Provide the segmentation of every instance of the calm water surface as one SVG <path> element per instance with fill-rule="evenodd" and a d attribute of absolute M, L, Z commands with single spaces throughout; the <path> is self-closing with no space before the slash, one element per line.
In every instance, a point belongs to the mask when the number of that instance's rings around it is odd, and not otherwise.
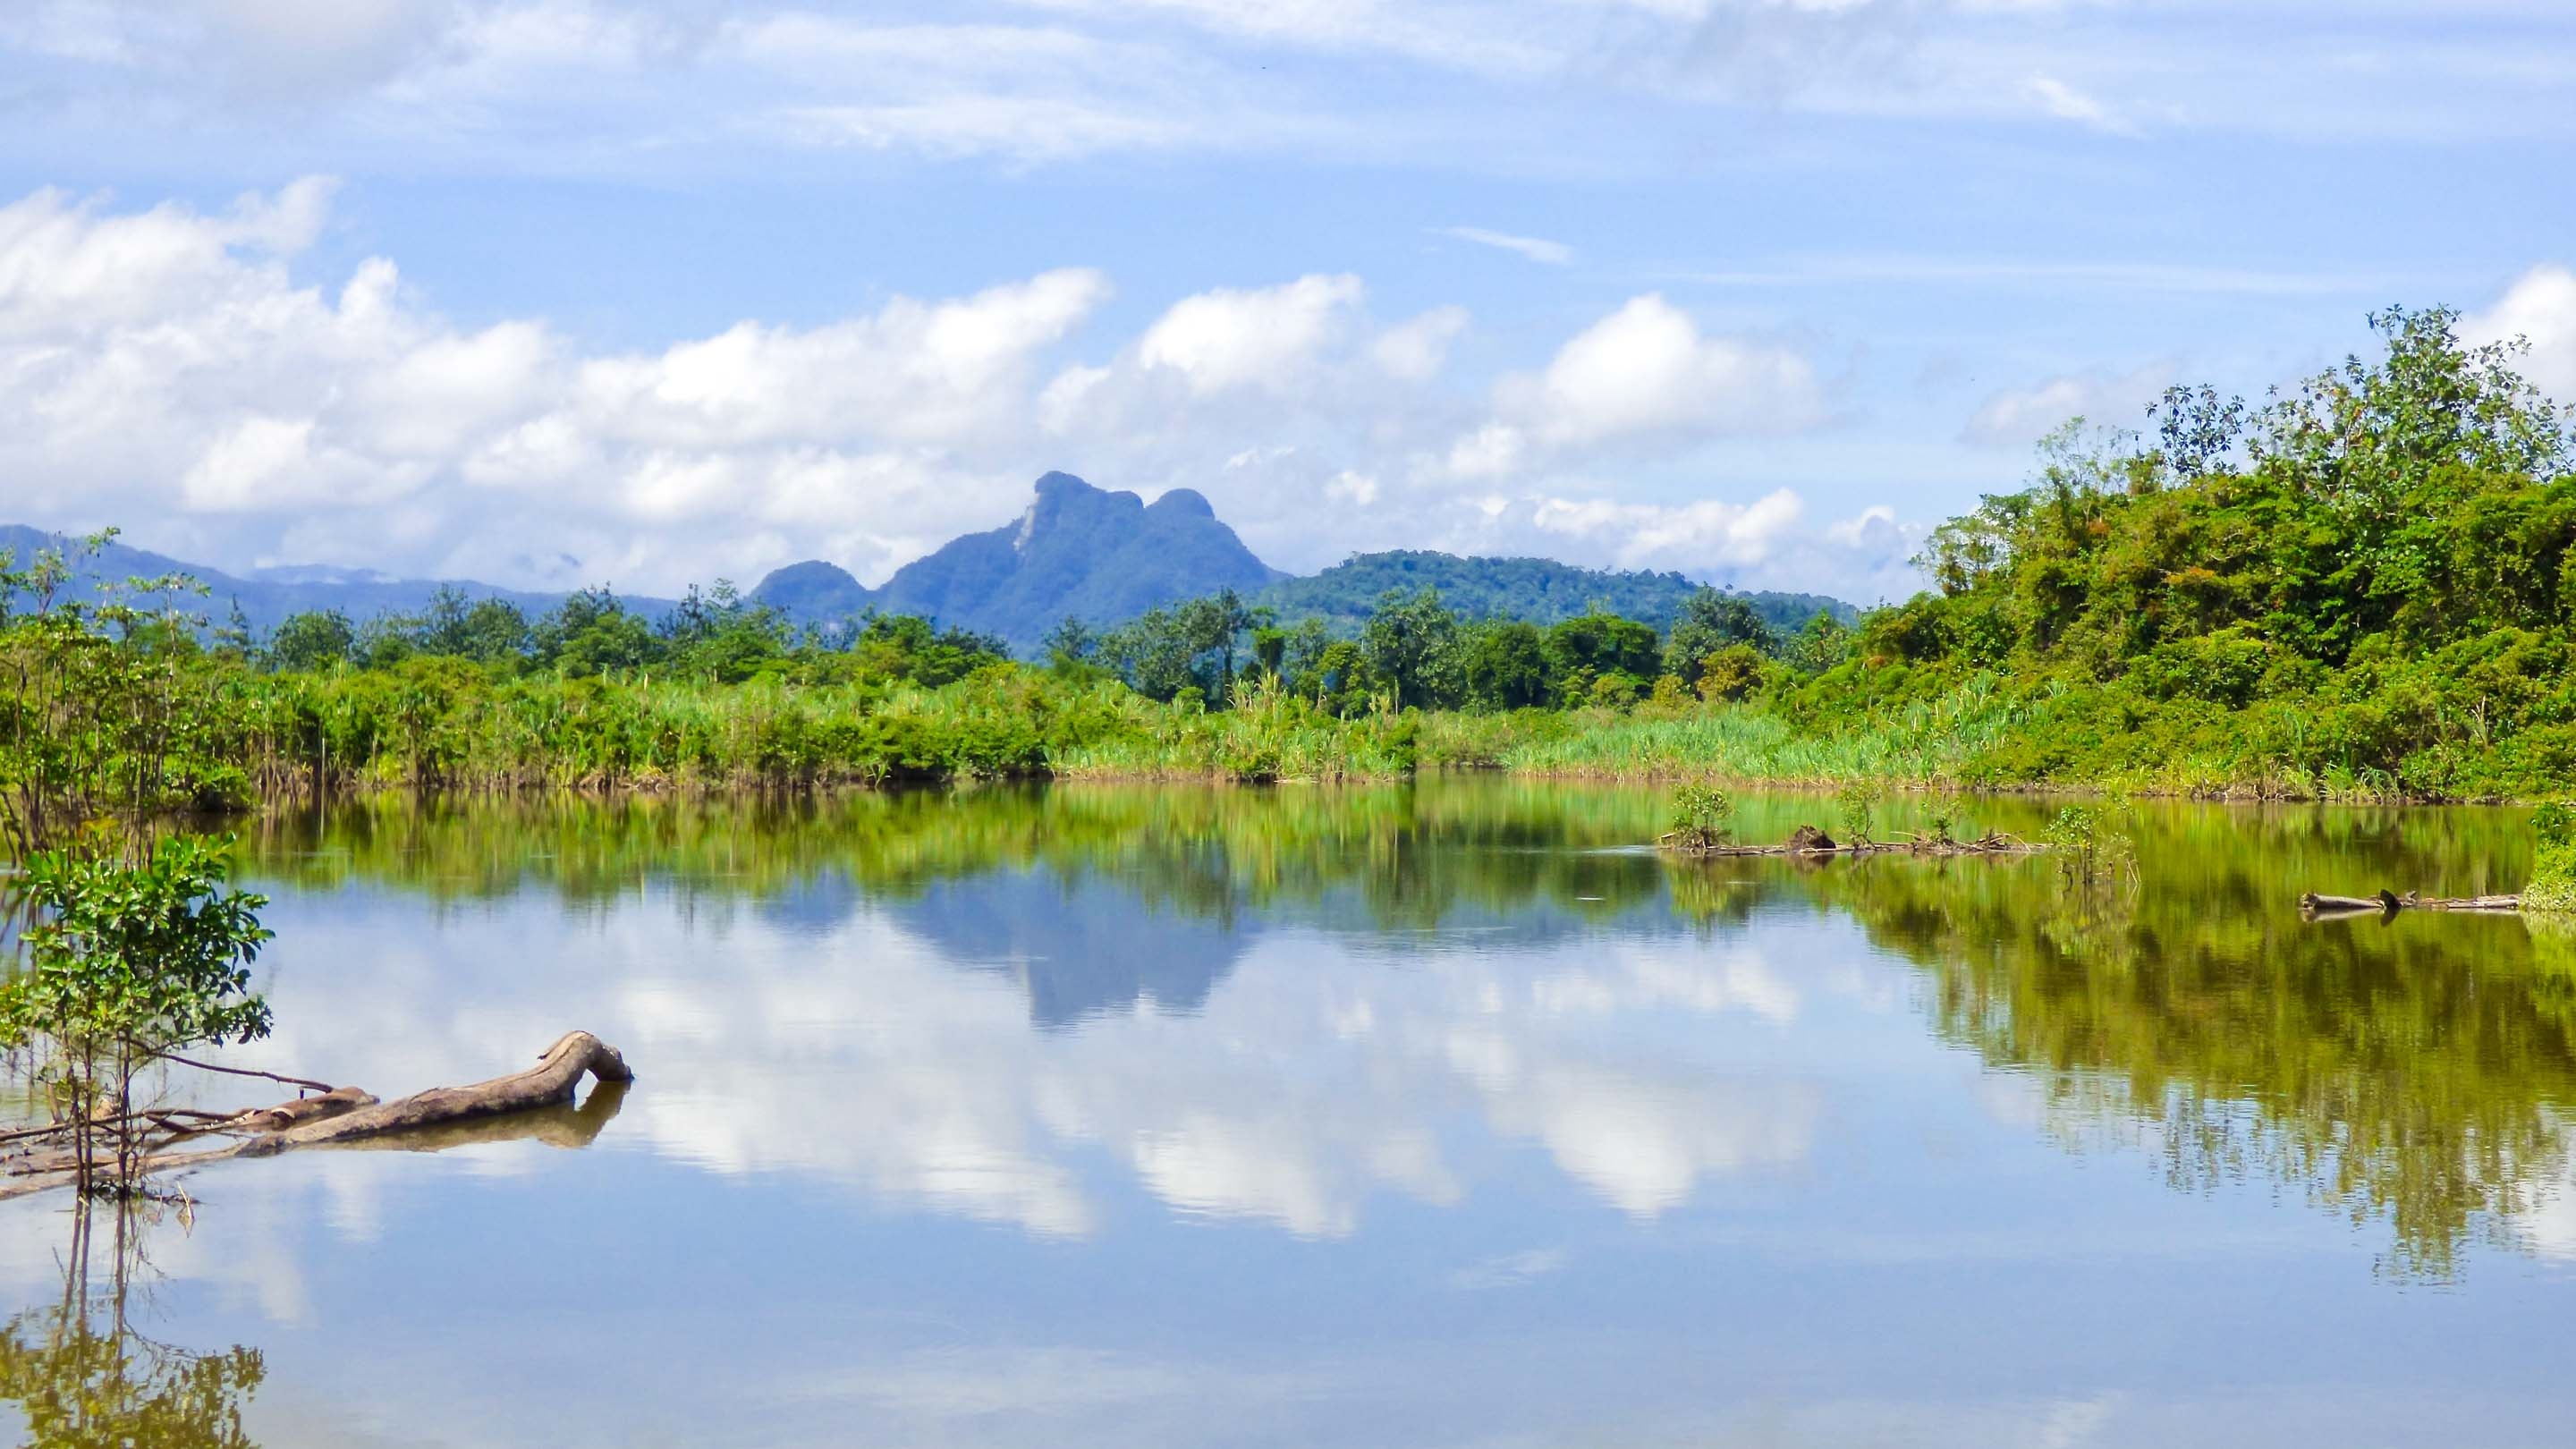
<path fill-rule="evenodd" d="M 2135 896 L 2069 894 L 2042 860 L 1673 863 L 1634 847 L 1659 827 L 1655 793 L 1476 781 L 1354 792 L 1098 789 L 854 798 L 794 809 L 667 803 L 355 812 L 268 827 L 253 848 L 279 939 L 262 962 L 278 1036 L 233 1058 L 394 1093 L 516 1069 L 566 1027 L 595 1029 L 638 1066 L 633 1089 L 474 1139 L 226 1164 L 186 1180 L 195 1208 L 141 1226 L 122 1339 L 62 1333 L 69 1216 L 60 1200 L 0 1204 L 0 1398 L 37 1405 L 75 1391 L 152 1414 L 142 1444 L 223 1444 L 342 1445 L 2562 1445 L 2576 1438 L 2566 1333 L 2576 1322 L 2576 939 L 2505 917 L 2301 924 L 2298 890 L 2482 892 L 2520 883 L 2523 819 L 2507 812 L 2141 809 Z M 1747 806 L 1748 834 L 1776 837 L 1820 807 L 1783 798 Z M 2036 829 L 2040 805 L 1968 805 L 1969 825 Z"/>

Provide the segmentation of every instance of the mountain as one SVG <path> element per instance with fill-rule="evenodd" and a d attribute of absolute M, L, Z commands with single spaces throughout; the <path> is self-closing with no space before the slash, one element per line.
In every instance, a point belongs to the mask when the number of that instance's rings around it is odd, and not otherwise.
<path fill-rule="evenodd" d="M 926 615 L 946 624 L 997 634 L 1025 653 L 1067 616 L 1098 625 L 1120 623 L 1152 607 L 1233 588 L 1248 594 L 1284 577 L 1254 556 L 1196 491 L 1175 488 L 1146 505 L 1135 492 L 1103 490 L 1067 473 L 1051 472 L 1036 481 L 1034 503 L 1016 522 L 988 532 L 965 535 L 902 568 L 873 593 L 835 566 L 815 560 L 774 571 L 751 592 L 754 599 L 775 605 L 801 621 L 831 618 L 871 605 L 886 612 Z"/>
<path fill-rule="evenodd" d="M 292 613 L 337 608 L 360 623 L 383 612 L 417 613 L 440 587 L 453 587 L 471 599 L 498 598 L 513 602 L 533 617 L 557 606 L 565 594 L 514 590 L 467 580 L 399 579 L 370 570 L 314 566 L 257 567 L 243 577 L 111 541 L 98 555 L 81 562 L 63 596 L 87 602 L 95 598 L 96 584 L 184 572 L 208 586 L 209 594 L 191 606 L 220 625 L 236 600 L 254 628 L 271 629 Z M 11 552 L 22 568 L 44 549 L 77 541 L 33 528 L 0 524 L 0 551 Z M 671 608 L 670 600 L 626 596 L 628 608 L 652 617 Z"/>
<path fill-rule="evenodd" d="M 877 595 L 841 567 L 818 559 L 785 566 L 771 572 L 751 591 L 753 600 L 775 607 L 794 621 L 819 623 L 844 619 L 877 606 Z"/>
<path fill-rule="evenodd" d="M 1446 606 L 1467 618 L 1518 618 L 1543 625 L 1582 615 L 1599 603 L 1618 615 L 1666 628 L 1683 600 L 1703 586 L 1679 572 L 1590 570 L 1548 559 L 1472 557 L 1425 551 L 1392 551 L 1357 555 L 1318 574 L 1284 580 L 1265 589 L 1256 602 L 1272 606 L 1283 620 L 1317 616 L 1336 624 L 1357 625 L 1386 591 L 1437 587 Z M 1815 594 L 1760 591 L 1742 594 L 1773 628 L 1793 632 L 1822 610 L 1849 624 L 1858 611 L 1843 601 Z"/>

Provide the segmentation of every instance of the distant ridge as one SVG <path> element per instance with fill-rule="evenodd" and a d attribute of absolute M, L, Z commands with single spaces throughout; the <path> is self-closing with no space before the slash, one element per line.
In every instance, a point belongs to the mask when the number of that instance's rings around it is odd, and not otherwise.
<path fill-rule="evenodd" d="M 1315 616 L 1342 628 L 1356 627 L 1386 591 L 1436 587 L 1451 608 L 1468 618 L 1515 617 L 1546 625 L 1585 613 L 1596 604 L 1662 629 L 1699 583 L 1680 573 L 1588 569 L 1550 559 L 1477 557 L 1409 550 L 1359 554 L 1312 576 L 1290 576 L 1260 561 L 1193 489 L 1172 489 L 1148 505 L 1135 492 L 1102 490 L 1070 474 L 1053 471 L 1036 480 L 1032 504 L 1009 525 L 960 537 L 899 569 L 874 590 L 834 563 L 810 559 L 773 570 L 749 594 L 799 624 L 829 624 L 866 612 L 923 614 L 945 624 L 998 635 L 1024 656 L 1036 653 L 1045 635 L 1068 616 L 1100 629 L 1123 623 L 1152 608 L 1232 588 L 1289 621 Z M 565 593 L 508 589 L 468 580 L 399 579 L 370 570 L 320 565 L 263 566 L 238 575 L 113 543 L 75 577 L 72 593 L 91 598 L 94 582 L 181 572 L 210 586 L 202 610 L 221 623 L 236 600 L 254 628 L 271 629 L 294 612 L 337 608 L 359 623 L 385 612 L 418 613 L 439 588 L 452 587 L 471 599 L 504 598 L 535 616 L 557 607 Z M 1826 595 L 1756 591 L 1741 594 L 1773 627 L 1793 631 L 1821 610 L 1849 622 L 1859 611 Z M 22 564 L 62 538 L 30 527 L 0 525 L 0 549 L 13 549 Z M 653 618 L 673 607 L 668 599 L 620 595 L 632 610 Z"/>
<path fill-rule="evenodd" d="M 1704 585 L 1678 572 L 1593 570 L 1543 558 L 1463 556 L 1440 552 L 1402 550 L 1356 555 L 1316 575 L 1285 580 L 1266 589 L 1258 601 L 1273 606 L 1282 618 L 1321 617 L 1336 623 L 1358 623 L 1385 591 L 1437 587 L 1446 605 L 1467 618 L 1518 618 L 1545 625 L 1582 615 L 1600 603 L 1619 615 L 1666 628 L 1684 600 Z M 1821 611 L 1850 624 L 1859 612 L 1847 602 L 1819 594 L 1754 591 L 1741 594 L 1772 627 L 1793 632 Z"/>
<path fill-rule="evenodd" d="M 254 569 L 245 577 L 114 542 L 78 567 L 63 597 L 94 601 L 96 584 L 184 572 L 208 586 L 210 594 L 190 605 L 220 625 L 236 600 L 253 628 L 271 629 L 293 613 L 337 608 L 359 623 L 385 612 L 418 612 L 441 587 L 452 587 L 471 599 L 498 598 L 513 602 L 533 616 L 555 608 L 566 597 L 565 593 L 514 590 L 468 580 L 399 579 L 373 571 L 322 566 L 289 566 Z M 76 538 L 18 525 L 0 525 L 0 550 L 12 551 L 21 568 L 44 549 L 78 543 Z M 652 616 L 668 610 L 672 600 L 621 595 L 629 608 Z"/>

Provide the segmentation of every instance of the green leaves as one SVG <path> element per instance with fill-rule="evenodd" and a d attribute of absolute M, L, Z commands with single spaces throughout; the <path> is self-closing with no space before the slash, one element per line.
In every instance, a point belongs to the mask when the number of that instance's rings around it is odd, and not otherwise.
<path fill-rule="evenodd" d="M 1704 782 L 1679 786 L 1674 793 L 1672 809 L 1672 826 L 1680 844 L 1689 847 L 1708 849 L 1724 845 L 1730 837 L 1735 804 L 1723 790 Z"/>
<path fill-rule="evenodd" d="M 258 923 L 266 897 L 227 888 L 231 840 L 182 835 L 161 839 L 139 867 L 104 857 L 51 850 L 30 859 L 22 885 L 40 920 L 25 933 L 27 968 L 0 986 L 0 1039 L 15 1047 L 49 1039 L 76 1061 L 114 1055 L 139 1063 L 193 1045 L 252 1041 L 268 1035 L 272 1018 L 264 1000 L 250 992 L 249 966 L 271 934 Z"/>

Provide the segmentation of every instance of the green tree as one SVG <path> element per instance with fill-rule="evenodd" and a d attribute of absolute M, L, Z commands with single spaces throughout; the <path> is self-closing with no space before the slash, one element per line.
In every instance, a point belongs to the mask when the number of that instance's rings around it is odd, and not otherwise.
<path fill-rule="evenodd" d="M 1437 590 L 1428 586 L 1410 595 L 1389 590 L 1362 628 L 1360 646 L 1371 670 L 1391 688 L 1398 707 L 1429 706 L 1448 701 L 1459 632 L 1456 617 L 1442 604 Z"/>
<path fill-rule="evenodd" d="M 1700 661 L 1716 651 L 1735 644 L 1748 645 L 1767 655 L 1781 652 L 1781 641 L 1746 597 L 1712 588 L 1702 588 L 1684 599 L 1669 633 L 1666 655 L 1687 683 L 1695 683 Z"/>
<path fill-rule="evenodd" d="M 349 658 L 357 634 L 346 614 L 335 608 L 294 614 L 279 623 L 267 652 L 273 668 L 289 672 L 311 672 L 326 669 Z"/>
<path fill-rule="evenodd" d="M 47 1048 L 51 1057 L 40 1074 L 53 1091 L 58 1120 L 73 1122 L 77 1179 L 81 1191 L 132 1192 L 141 1175 L 132 1083 L 146 1067 L 190 1046 L 253 1041 L 268 1034 L 272 1017 L 264 1000 L 250 991 L 249 966 L 270 934 L 257 920 L 265 897 L 227 888 L 231 841 L 176 834 L 156 841 L 137 865 L 111 855 L 59 850 L 41 852 L 29 859 L 21 885 L 37 919 L 25 932 L 25 968 L 0 985 L 0 1041 L 12 1049 Z M 109 1179 L 99 1182 L 97 1144 L 102 1131 L 113 1150 Z"/>
<path fill-rule="evenodd" d="M 1545 638 L 1535 625 L 1514 619 L 1469 627 L 1464 650 L 1464 683 L 1468 701 L 1482 708 L 1509 709 L 1533 707 L 1546 703 L 1549 696 L 1550 664 Z"/>
<path fill-rule="evenodd" d="M 574 677 L 594 676 L 610 670 L 633 670 L 660 662 L 662 645 L 645 621 L 629 611 L 609 588 L 602 586 L 576 591 L 540 619 L 532 629 L 532 645 L 537 664 Z"/>
<path fill-rule="evenodd" d="M 1608 701 L 1613 695 L 1631 699 L 1662 671 L 1662 656 L 1655 631 L 1648 625 L 1598 611 L 1560 622 L 1547 632 L 1551 688 L 1567 706 Z M 1595 691 L 1598 680 L 1616 677 L 1606 691 Z"/>

